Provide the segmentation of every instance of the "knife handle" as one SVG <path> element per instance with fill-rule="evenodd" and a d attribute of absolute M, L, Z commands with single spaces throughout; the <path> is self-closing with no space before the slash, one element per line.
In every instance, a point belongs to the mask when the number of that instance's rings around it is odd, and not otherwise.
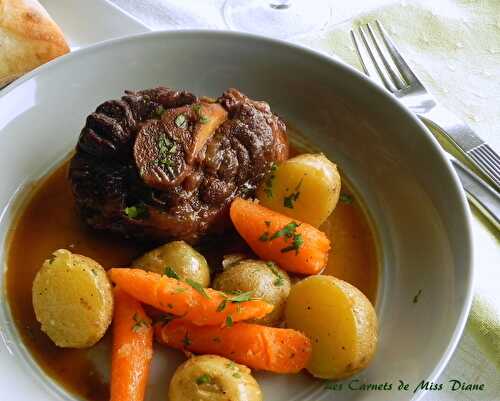
<path fill-rule="evenodd" d="M 447 109 L 439 104 L 423 112 L 417 112 L 417 114 L 426 124 L 431 126 L 439 131 L 453 143 L 456 147 L 479 172 L 485 177 L 487 181 L 496 191 L 500 191 L 500 156 L 486 143 L 463 121 Z"/>
<path fill-rule="evenodd" d="M 461 182 L 467 194 L 470 201 L 482 211 L 484 216 L 498 229 L 500 228 L 500 195 L 489 185 L 476 174 L 463 164 L 451 155 L 448 155 L 449 159 L 456 171 Z"/>

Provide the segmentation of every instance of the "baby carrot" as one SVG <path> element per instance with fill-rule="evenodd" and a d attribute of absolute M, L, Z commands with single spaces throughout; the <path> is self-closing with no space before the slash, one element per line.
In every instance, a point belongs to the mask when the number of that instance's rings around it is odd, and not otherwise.
<path fill-rule="evenodd" d="M 295 330 L 271 327 L 240 322 L 227 327 L 207 326 L 200 327 L 182 319 L 175 319 L 168 323 L 155 325 L 155 337 L 159 342 L 174 348 L 191 351 L 196 353 L 213 354 L 223 356 L 254 369 L 265 370 L 278 373 L 297 373 L 306 366 L 311 355 L 311 344 L 309 339 L 303 334 Z"/>
<path fill-rule="evenodd" d="M 314 227 L 271 210 L 252 201 L 237 198 L 231 203 L 230 214 L 231 220 L 239 233 L 257 255 L 264 260 L 271 260 L 279 264 L 284 269 L 288 271 L 303 274 L 315 274 L 320 272 L 326 265 L 330 248 L 330 242 L 326 235 Z"/>
<path fill-rule="evenodd" d="M 272 311 L 273 305 L 258 299 L 251 300 L 239 299 L 234 302 L 235 298 L 218 291 L 208 288 L 203 288 L 195 282 L 186 282 L 152 272 L 147 272 L 141 269 L 113 268 L 108 271 L 110 279 L 130 295 L 140 301 L 150 305 L 160 310 L 177 316 L 181 316 L 186 320 L 190 321 L 197 325 L 224 325 L 228 318 L 237 321 L 263 317 Z"/>
<path fill-rule="evenodd" d="M 114 290 L 114 298 L 113 339 L 111 373 L 111 401 L 142 401 L 144 398 L 153 350 L 153 330 L 151 322 L 139 302 L 130 296 L 124 291 L 117 287 Z"/>

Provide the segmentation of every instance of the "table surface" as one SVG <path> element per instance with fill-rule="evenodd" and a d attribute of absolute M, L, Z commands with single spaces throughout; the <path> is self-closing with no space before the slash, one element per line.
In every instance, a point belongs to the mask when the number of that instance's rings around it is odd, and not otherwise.
<path fill-rule="evenodd" d="M 346 34 L 353 23 L 350 19 L 363 13 L 364 17 L 354 18 L 354 24 L 370 20 L 375 16 L 391 27 L 389 30 L 424 82 L 438 99 L 461 117 L 498 152 L 500 148 L 500 114 L 498 110 L 500 99 L 500 0 L 478 1 L 420 1 L 418 5 L 404 1 L 398 2 L 387 0 L 352 0 L 348 2 L 333 2 L 336 22 L 346 20 L 350 22 L 332 26 L 323 33 L 306 36 L 296 39 L 301 43 L 340 57 L 345 61 L 360 68 Z M 64 31 L 73 50 L 99 41 L 147 31 L 152 28 L 104 0 L 67 0 L 63 2 L 56 0 L 40 0 Z M 489 401 L 500 400 L 500 375 L 494 364 L 482 353 L 473 329 L 469 323 L 457 349 L 439 380 L 445 382 L 451 379 L 459 379 L 471 383 L 485 383 L 485 390 L 481 392 L 428 392 L 423 399 L 427 401 Z M 473 217 L 472 221 L 475 255 L 474 261 L 476 281 L 480 286 L 476 291 L 499 294 L 498 283 L 484 278 L 496 274 L 500 263 L 499 237 L 476 210 L 472 210 Z M 484 29 L 473 29 L 474 18 L 480 18 L 488 24 Z M 406 23 L 413 20 L 425 24 L 429 30 L 423 31 L 418 30 L 419 23 Z M 113 0 L 123 6 L 130 4 L 131 0 Z M 442 20 L 446 22 L 444 36 L 439 24 Z M 457 38 L 463 30 L 471 32 L 463 38 Z M 220 6 L 222 0 L 211 0 L 215 5 Z M 383 7 L 373 12 L 365 11 L 376 7 Z M 87 22 L 92 20 L 92 30 Z"/>

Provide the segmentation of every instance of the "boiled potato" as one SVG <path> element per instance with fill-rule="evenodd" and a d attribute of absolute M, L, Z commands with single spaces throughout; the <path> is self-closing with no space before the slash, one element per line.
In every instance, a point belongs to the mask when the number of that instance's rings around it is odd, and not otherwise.
<path fill-rule="evenodd" d="M 178 367 L 170 383 L 168 395 L 170 401 L 262 401 L 262 392 L 256 380 L 251 376 L 250 371 L 247 367 L 233 362 L 231 360 L 215 355 L 195 356 L 188 360 Z"/>
<path fill-rule="evenodd" d="M 373 307 L 368 299 L 358 289 L 346 282 L 330 276 L 317 275 L 306 278 L 293 286 L 288 299 L 285 312 L 286 326 L 304 332 L 312 341 L 312 357 L 307 367 L 311 374 L 318 378 L 331 379 L 341 379 L 351 375 L 367 366 L 375 351 L 377 340 L 377 318 Z"/>
<path fill-rule="evenodd" d="M 341 187 L 341 181 L 336 165 L 329 160 L 322 154 L 303 154 L 289 159 L 277 166 L 258 188 L 257 196 L 261 204 L 273 210 L 317 227 L 321 225 L 333 211 L 338 201 Z"/>
<path fill-rule="evenodd" d="M 213 288 L 227 292 L 239 291 L 243 292 L 252 291 L 255 298 L 260 298 L 274 306 L 274 310 L 263 318 L 252 321 L 264 325 L 275 325 L 281 321 L 285 303 L 291 288 L 290 279 L 287 273 L 281 269 L 274 263 L 248 259 L 244 259 L 232 264 L 228 265 L 224 271 L 216 277 L 213 283 Z"/>
<path fill-rule="evenodd" d="M 181 279 L 190 279 L 199 283 L 204 287 L 210 286 L 210 271 L 206 259 L 198 252 L 184 241 L 174 241 L 163 245 L 148 252 L 133 262 L 133 266 L 161 274 L 165 274 L 167 268 L 171 268 Z"/>
<path fill-rule="evenodd" d="M 90 347 L 102 338 L 112 320 L 113 306 L 113 297 L 111 285 L 103 268 L 95 261 L 82 255 L 74 254 L 67 250 L 61 249 L 54 252 L 52 258 L 45 260 L 41 268 L 37 273 L 32 286 L 32 299 L 36 318 L 41 324 L 41 328 L 51 339 L 55 344 L 61 347 L 81 348 Z"/>

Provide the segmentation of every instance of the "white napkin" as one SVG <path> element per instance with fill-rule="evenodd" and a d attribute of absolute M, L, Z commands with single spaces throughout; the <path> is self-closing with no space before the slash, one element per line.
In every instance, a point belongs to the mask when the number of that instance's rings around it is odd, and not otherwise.
<path fill-rule="evenodd" d="M 222 7 L 225 0 L 118 0 L 111 1 L 128 12 L 153 30 L 199 28 L 224 29 L 226 26 L 222 17 Z"/>

